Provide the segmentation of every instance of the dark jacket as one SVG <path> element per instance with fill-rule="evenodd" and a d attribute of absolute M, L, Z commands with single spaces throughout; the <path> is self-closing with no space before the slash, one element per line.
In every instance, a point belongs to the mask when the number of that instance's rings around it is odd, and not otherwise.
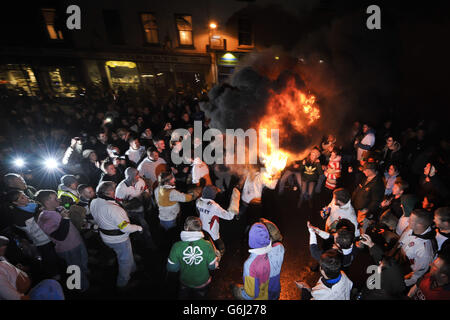
<path fill-rule="evenodd" d="M 385 187 L 381 177 L 378 173 L 377 176 L 370 181 L 366 185 L 367 177 L 363 183 L 358 185 L 354 191 L 352 197 L 352 203 L 356 211 L 357 210 L 368 209 L 367 217 L 371 219 L 376 219 L 375 215 L 379 212 L 379 207 L 384 196 Z"/>
<path fill-rule="evenodd" d="M 319 176 L 323 174 L 322 166 L 319 160 L 318 159 L 313 163 L 311 162 L 309 158 L 308 158 L 304 160 L 305 164 L 304 165 L 302 160 L 300 163 L 300 170 L 302 178 L 302 181 L 309 182 L 313 181 L 317 182 L 319 178 Z"/>
<path fill-rule="evenodd" d="M 118 171 L 119 171 L 118 169 L 116 174 L 112 176 L 105 173 L 102 173 L 100 179 L 98 183 L 99 184 L 102 182 L 107 181 L 111 181 L 116 183 L 117 186 L 125 177 L 122 173 L 121 175 Z"/>
<path fill-rule="evenodd" d="M 101 169 L 100 169 L 93 163 L 87 159 L 84 159 L 82 163 L 83 174 L 84 174 L 87 179 L 86 183 L 91 186 L 95 188 L 97 185 L 102 173 Z"/>
<path fill-rule="evenodd" d="M 449 191 L 447 188 L 436 175 L 430 177 L 430 181 L 428 182 L 426 181 L 426 177 L 423 173 L 419 180 L 419 183 L 417 193 L 422 198 L 428 194 L 431 193 L 438 195 L 439 197 L 443 199 L 447 199 L 449 195 Z"/>
<path fill-rule="evenodd" d="M 108 157 L 107 148 L 107 144 L 104 144 L 99 141 L 97 141 L 97 142 L 94 146 L 94 150 L 97 155 L 99 160 L 103 160 L 107 158 Z"/>
<path fill-rule="evenodd" d="M 343 268 L 348 268 L 354 260 L 356 256 L 360 251 L 360 249 L 355 245 L 353 245 L 351 253 L 345 254 L 341 251 L 343 259 Z M 311 255 L 315 260 L 319 262 L 321 256 L 324 252 L 324 250 L 317 245 L 319 244 L 310 244 L 310 251 Z M 330 238 L 326 240 L 334 243 L 334 236 L 330 234 Z"/>
<path fill-rule="evenodd" d="M 375 288 L 371 289 L 368 289 L 367 286 L 362 290 L 361 300 L 401 300 L 405 298 L 404 291 L 405 293 L 406 288 L 402 271 L 401 269 L 395 261 L 392 261 L 390 264 L 382 268 L 381 275 L 380 274 L 381 280 L 380 289 Z"/>

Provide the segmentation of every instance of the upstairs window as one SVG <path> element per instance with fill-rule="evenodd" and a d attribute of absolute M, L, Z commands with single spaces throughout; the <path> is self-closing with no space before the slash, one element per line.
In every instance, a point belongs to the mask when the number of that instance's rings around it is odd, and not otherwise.
<path fill-rule="evenodd" d="M 42 11 L 47 32 L 48 35 L 51 40 L 63 40 L 63 36 L 61 30 L 57 30 L 55 20 L 56 22 L 56 10 L 52 8 L 43 8 Z"/>
<path fill-rule="evenodd" d="M 180 46 L 193 46 L 192 25 L 192 16 L 190 15 L 176 15 L 175 17 L 178 36 Z"/>
<path fill-rule="evenodd" d="M 158 30 L 158 26 L 157 24 L 155 15 L 151 13 L 141 13 L 141 21 L 145 36 L 145 39 L 146 43 L 151 44 L 157 44 L 159 43 Z"/>

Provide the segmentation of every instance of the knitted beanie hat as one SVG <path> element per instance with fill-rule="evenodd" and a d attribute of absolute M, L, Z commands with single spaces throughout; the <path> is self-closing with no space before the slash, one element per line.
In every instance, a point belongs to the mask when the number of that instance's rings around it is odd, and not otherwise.
<path fill-rule="evenodd" d="M 249 232 L 249 247 L 253 249 L 267 247 L 270 243 L 270 237 L 269 232 L 266 226 L 262 223 L 256 223 L 254 224 L 253 224 Z"/>
<path fill-rule="evenodd" d="M 207 199 L 209 199 L 214 200 L 218 192 L 217 188 L 215 186 L 211 185 L 206 185 L 208 186 L 205 186 L 202 192 L 202 198 Z"/>

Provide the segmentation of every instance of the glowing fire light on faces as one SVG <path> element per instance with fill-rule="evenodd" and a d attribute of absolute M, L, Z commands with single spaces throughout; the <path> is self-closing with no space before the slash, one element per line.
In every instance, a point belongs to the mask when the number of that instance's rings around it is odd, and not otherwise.
<path fill-rule="evenodd" d="M 266 129 L 268 133 L 272 129 L 278 129 L 280 139 L 285 138 L 292 134 L 292 129 L 299 133 L 306 133 L 309 127 L 315 123 L 320 117 L 320 111 L 316 103 L 316 97 L 313 95 L 308 95 L 296 88 L 293 80 L 291 80 L 285 89 L 280 93 L 271 92 L 271 97 L 267 106 L 266 114 L 261 120 L 259 124 L 259 129 Z M 300 159 L 299 155 L 295 155 L 283 150 L 273 150 L 271 140 L 265 137 L 268 152 L 260 154 L 266 169 L 263 175 L 265 182 L 271 182 L 285 167 L 289 158 Z"/>

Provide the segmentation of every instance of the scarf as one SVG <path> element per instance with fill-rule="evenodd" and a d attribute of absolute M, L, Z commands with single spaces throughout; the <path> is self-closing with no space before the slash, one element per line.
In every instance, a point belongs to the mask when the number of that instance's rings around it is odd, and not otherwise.
<path fill-rule="evenodd" d="M 31 202 L 29 203 L 25 206 L 23 207 L 18 207 L 22 210 L 30 213 L 34 213 L 38 205 L 39 204 Z"/>

